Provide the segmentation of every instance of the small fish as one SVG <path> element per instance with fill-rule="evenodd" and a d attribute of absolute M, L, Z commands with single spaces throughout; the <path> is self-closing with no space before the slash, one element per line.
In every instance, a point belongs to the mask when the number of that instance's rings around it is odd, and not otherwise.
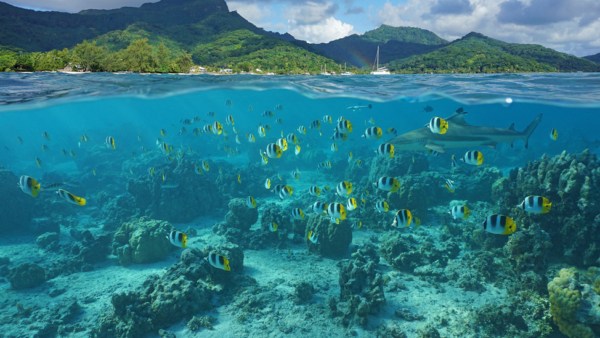
<path fill-rule="evenodd" d="M 237 178 L 238 185 L 239 184 L 243 183 L 242 182 L 241 178 L 241 174 L 238 173 Z"/>
<path fill-rule="evenodd" d="M 346 205 L 346 209 L 349 211 L 353 211 L 353 210 L 357 209 L 358 205 L 356 198 L 349 198 L 347 201 Z"/>
<path fill-rule="evenodd" d="M 211 111 L 210 110 L 207 114 L 208 116 L 213 117 L 215 116 L 215 112 Z"/>
<path fill-rule="evenodd" d="M 269 158 L 266 153 L 259 150 L 259 154 L 261 157 L 261 161 L 262 165 L 267 165 L 269 161 Z"/>
<path fill-rule="evenodd" d="M 328 204 L 323 202 L 317 201 L 312 204 L 310 208 L 313 212 L 319 214 L 323 213 L 327 213 L 328 205 Z"/>
<path fill-rule="evenodd" d="M 76 156 L 76 155 L 75 151 L 71 149 L 69 152 L 69 156 L 73 158 L 77 157 Z"/>
<path fill-rule="evenodd" d="M 235 139 L 236 144 L 239 144 L 237 145 L 241 144 L 241 142 L 238 134 L 237 136 L 236 134 Z"/>
<path fill-rule="evenodd" d="M 63 148 L 62 151 L 62 152 L 65 157 L 68 156 L 68 151 L 67 150 Z"/>
<path fill-rule="evenodd" d="M 49 133 L 46 131 L 45 130 L 42 134 L 43 138 L 49 141 L 51 140 Z"/>
<path fill-rule="evenodd" d="M 321 189 L 317 186 L 314 185 L 309 188 L 309 194 L 312 196 L 320 196 L 321 192 Z"/>
<path fill-rule="evenodd" d="M 283 152 L 284 150 L 284 152 L 288 150 L 288 143 L 286 139 L 287 138 L 279 138 L 278 140 L 277 138 L 276 144 L 280 147 Z"/>
<path fill-rule="evenodd" d="M 161 151 L 164 155 L 168 155 L 172 152 L 173 148 L 173 147 L 165 142 L 161 142 L 158 140 L 156 140 L 156 144 L 157 146 Z"/>
<path fill-rule="evenodd" d="M 347 218 L 346 210 L 343 204 L 335 202 L 328 205 L 327 210 L 327 215 L 331 218 L 332 222 L 338 224 Z"/>
<path fill-rule="evenodd" d="M 549 136 L 551 140 L 556 141 L 557 141 L 558 137 L 558 132 L 554 127 L 550 132 Z"/>
<path fill-rule="evenodd" d="M 210 165 L 208 161 L 207 160 L 203 160 L 201 164 L 202 165 L 202 169 L 206 172 L 209 172 L 210 168 Z"/>
<path fill-rule="evenodd" d="M 170 243 L 175 246 L 182 248 L 186 248 L 187 244 L 188 236 L 184 233 L 176 230 L 172 230 L 168 236 L 166 236 Z"/>
<path fill-rule="evenodd" d="M 375 207 L 376 211 L 380 213 L 384 213 L 389 211 L 389 205 L 387 201 L 383 200 L 376 202 Z"/>
<path fill-rule="evenodd" d="M 271 143 L 267 145 L 266 150 L 266 155 L 270 158 L 280 158 L 282 155 L 282 148 L 275 143 Z"/>
<path fill-rule="evenodd" d="M 323 161 L 318 164 L 318 168 L 321 169 L 321 168 L 326 169 L 330 169 L 332 168 L 332 164 L 331 161 Z"/>
<path fill-rule="evenodd" d="M 164 129 L 160 129 L 160 134 L 162 137 L 166 137 L 167 133 L 168 132 Z"/>
<path fill-rule="evenodd" d="M 361 137 L 368 139 L 380 139 L 383 134 L 383 132 L 381 128 L 376 126 L 372 126 L 374 127 L 369 127 L 365 129 L 364 133 Z"/>
<path fill-rule="evenodd" d="M 349 106 L 345 108 L 349 110 L 355 111 L 363 109 L 371 109 L 372 107 L 372 105 L 370 104 L 366 105 L 361 105 Z"/>
<path fill-rule="evenodd" d="M 229 107 L 232 106 L 233 103 L 231 99 L 227 99 L 225 103 L 225 105 Z"/>
<path fill-rule="evenodd" d="M 338 151 L 338 147 L 336 143 L 332 143 L 330 147 L 330 149 L 332 152 L 336 152 Z"/>
<path fill-rule="evenodd" d="M 355 163 L 358 168 L 362 168 L 362 161 L 361 159 L 357 159 Z"/>
<path fill-rule="evenodd" d="M 286 185 L 282 187 L 279 192 L 279 196 L 282 200 L 287 197 L 292 195 L 293 193 L 293 188 L 290 186 Z"/>
<path fill-rule="evenodd" d="M 283 124 L 283 119 L 281 118 L 277 118 L 276 121 L 277 124 Z"/>
<path fill-rule="evenodd" d="M 296 144 L 295 145 L 299 144 L 299 139 L 297 137 L 294 133 L 290 133 L 286 136 L 286 140 L 288 141 L 288 143 Z"/>
<path fill-rule="evenodd" d="M 362 229 L 361 228 L 363 227 L 363 223 L 362 220 L 358 220 L 356 221 L 352 224 L 352 228 Z"/>
<path fill-rule="evenodd" d="M 195 165 L 194 168 L 194 172 L 199 175 L 204 175 L 204 172 L 201 165 Z"/>
<path fill-rule="evenodd" d="M 470 212 L 469 208 L 465 205 L 456 205 L 451 208 L 451 209 L 450 213 L 455 220 L 458 219 L 465 219 L 469 217 L 470 213 Z"/>
<path fill-rule="evenodd" d="M 335 131 L 331 138 L 331 139 L 335 140 L 339 140 L 346 141 L 348 138 L 348 134 L 337 131 Z"/>
<path fill-rule="evenodd" d="M 423 111 L 427 113 L 429 113 L 433 111 L 435 109 L 429 105 L 428 105 L 424 107 Z"/>
<path fill-rule="evenodd" d="M 444 181 L 444 186 L 450 193 L 454 193 L 455 192 L 455 188 L 454 181 L 446 178 Z"/>
<path fill-rule="evenodd" d="M 322 117 L 322 121 L 326 123 L 332 124 L 333 123 L 333 119 L 332 116 L 328 115 L 325 115 Z"/>
<path fill-rule="evenodd" d="M 259 124 L 258 129 L 257 127 L 259 137 L 263 138 L 266 137 L 266 130 L 264 126 L 260 125 Z"/>
<path fill-rule="evenodd" d="M 193 133 L 195 136 L 199 136 L 201 132 L 201 129 L 197 127 L 193 129 Z"/>
<path fill-rule="evenodd" d="M 228 258 L 222 255 L 218 254 L 214 252 L 210 252 L 207 259 L 208 259 L 209 264 L 215 268 L 220 269 L 226 271 L 231 271 L 230 262 Z"/>
<path fill-rule="evenodd" d="M 96 169 L 94 169 L 96 168 L 92 169 L 92 175 L 95 176 L 96 176 L 97 172 L 96 174 Z"/>
<path fill-rule="evenodd" d="M 300 145 L 296 145 L 295 148 L 295 152 L 294 152 L 296 156 L 298 156 L 301 150 L 301 146 Z"/>
<path fill-rule="evenodd" d="M 88 136 L 85 133 L 81 135 L 80 138 L 80 142 L 85 143 L 87 143 L 89 140 Z"/>
<path fill-rule="evenodd" d="M 228 115 L 226 118 L 226 124 L 229 125 L 233 126 L 235 124 L 234 119 L 232 115 Z"/>
<path fill-rule="evenodd" d="M 81 206 L 85 206 L 86 204 L 86 199 L 82 197 L 77 196 L 63 189 L 58 189 L 56 193 L 68 202 L 77 205 Z"/>
<path fill-rule="evenodd" d="M 49 148 L 46 144 L 42 144 L 41 146 L 41 150 L 44 151 L 44 152 L 49 150 Z"/>
<path fill-rule="evenodd" d="M 300 171 L 297 169 L 294 170 L 290 173 L 291 177 L 297 180 L 300 179 L 301 175 Z"/>
<path fill-rule="evenodd" d="M 312 243 L 314 244 L 318 244 L 318 234 L 315 232 L 311 230 L 312 231 L 309 231 L 307 235 L 307 239 Z"/>
<path fill-rule="evenodd" d="M 276 114 L 272 111 L 266 110 L 268 111 L 264 111 L 262 114 L 263 117 L 272 117 Z"/>
<path fill-rule="evenodd" d="M 212 126 L 212 133 L 216 135 L 220 135 L 223 134 L 223 128 L 222 124 L 218 121 L 215 121 Z"/>
<path fill-rule="evenodd" d="M 302 209 L 300 208 L 293 208 L 291 212 L 292 219 L 297 220 L 303 220 L 305 216 L 305 215 Z"/>
<path fill-rule="evenodd" d="M 40 158 L 38 157 L 36 157 L 35 160 L 36 166 L 39 168 L 43 167 L 42 166 L 42 162 Z"/>
<path fill-rule="evenodd" d="M 376 123 L 373 117 L 370 117 L 368 121 L 367 122 L 372 125 L 374 125 Z"/>
<path fill-rule="evenodd" d="M 449 126 L 448 122 L 444 119 L 439 117 L 433 117 L 426 126 L 429 128 L 432 133 L 444 135 L 447 131 Z"/>
<path fill-rule="evenodd" d="M 212 125 L 208 124 L 207 124 L 203 126 L 203 132 L 206 134 L 213 133 L 213 129 Z"/>
<path fill-rule="evenodd" d="M 253 209 L 257 207 L 257 203 L 254 197 L 252 196 L 248 196 L 246 200 L 246 206 Z"/>
<path fill-rule="evenodd" d="M 384 156 L 388 156 L 391 158 L 393 158 L 395 153 L 395 148 L 393 144 L 387 143 L 382 143 L 384 144 L 380 144 L 375 152 L 376 152 L 376 154 Z"/>
<path fill-rule="evenodd" d="M 155 169 L 154 167 L 150 167 L 149 169 L 148 167 L 148 174 L 152 177 L 153 177 L 155 173 Z"/>
<path fill-rule="evenodd" d="M 350 151 L 348 154 L 347 159 L 348 163 L 351 163 L 353 158 L 353 153 Z"/>
<path fill-rule="evenodd" d="M 256 142 L 256 138 L 255 137 L 252 133 L 249 133 L 245 136 L 247 136 L 247 139 L 249 143 L 254 143 Z"/>
<path fill-rule="evenodd" d="M 304 125 L 300 125 L 297 129 L 298 132 L 303 135 L 306 135 L 307 131 L 306 127 Z"/>
<path fill-rule="evenodd" d="M 310 128 L 313 129 L 320 129 L 321 125 L 321 124 L 320 120 L 313 120 L 310 125 Z"/>
<path fill-rule="evenodd" d="M 381 190 L 386 191 L 393 193 L 398 191 L 400 188 L 400 181 L 397 179 L 393 177 L 388 177 L 384 176 L 379 178 L 377 182 L 374 184 L 377 188 Z"/>
<path fill-rule="evenodd" d="M 353 190 L 353 186 L 351 182 L 347 181 L 341 181 L 336 187 L 336 189 L 337 195 L 343 198 L 348 197 L 350 196 Z"/>
<path fill-rule="evenodd" d="M 350 121 L 346 119 L 341 119 L 337 124 L 336 130 L 341 133 L 350 133 L 354 130 Z"/>
<path fill-rule="evenodd" d="M 455 155 L 453 154 L 451 157 L 451 169 L 453 169 L 453 170 L 457 168 L 457 163 Z"/>
<path fill-rule="evenodd" d="M 21 175 L 17 186 L 25 193 L 35 198 L 36 197 L 38 196 L 41 189 L 41 186 L 39 182 L 34 178 L 26 175 Z"/>
<path fill-rule="evenodd" d="M 269 230 L 272 232 L 277 232 L 278 228 L 278 224 L 277 223 L 273 221 L 274 222 L 271 222 L 269 226 Z"/>
<path fill-rule="evenodd" d="M 489 216 L 483 221 L 482 225 L 484 230 L 494 234 L 509 235 L 515 232 L 517 227 L 516 223 L 514 221 L 511 217 L 503 215 L 498 214 L 494 214 Z"/>
<path fill-rule="evenodd" d="M 530 195 L 525 198 L 517 207 L 523 210 L 528 213 L 539 214 L 545 214 L 551 211 L 552 204 L 548 198 L 540 196 Z"/>
<path fill-rule="evenodd" d="M 161 178 L 163 182 L 165 182 L 167 178 L 166 173 L 163 172 L 161 175 Z"/>
<path fill-rule="evenodd" d="M 395 214 L 393 222 L 391 226 L 394 227 L 398 227 L 403 226 L 408 227 L 412 223 L 413 217 L 411 212 L 407 209 L 400 209 Z"/>
<path fill-rule="evenodd" d="M 116 149 L 116 145 L 114 137 L 110 136 L 107 136 L 105 140 L 105 144 L 107 148 L 115 150 Z"/>
<path fill-rule="evenodd" d="M 22 144 L 20 145 L 24 144 L 24 140 L 19 136 L 17 136 L 17 141 L 18 139 L 19 144 Z"/>
<path fill-rule="evenodd" d="M 392 128 L 394 127 L 390 128 L 389 128 L 386 130 L 388 134 L 393 134 L 391 135 L 397 136 L 397 132 L 398 133 L 396 129 L 397 128 Z"/>
<path fill-rule="evenodd" d="M 470 151 L 467 151 L 461 160 L 467 164 L 477 166 L 482 165 L 484 160 L 483 155 L 480 151 L 474 150 Z"/>
<path fill-rule="evenodd" d="M 264 183 L 264 187 L 268 190 L 271 189 L 271 180 L 270 178 L 266 178 Z"/>

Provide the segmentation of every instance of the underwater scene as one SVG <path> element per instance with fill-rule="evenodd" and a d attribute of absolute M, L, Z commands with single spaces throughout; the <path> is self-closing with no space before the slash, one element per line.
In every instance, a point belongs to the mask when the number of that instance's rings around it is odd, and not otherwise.
<path fill-rule="evenodd" d="M 599 337 L 600 331 L 600 74 L 415 75 L 399 76 L 198 76 L 119 74 L 0 73 L 0 332 L 5 337 Z"/>

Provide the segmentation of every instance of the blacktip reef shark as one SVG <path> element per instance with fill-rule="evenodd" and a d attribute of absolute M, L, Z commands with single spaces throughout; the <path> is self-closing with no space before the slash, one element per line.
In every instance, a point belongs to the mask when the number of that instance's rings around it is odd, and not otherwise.
<path fill-rule="evenodd" d="M 407 132 L 392 139 L 388 142 L 394 145 L 396 153 L 400 151 L 422 151 L 427 149 L 441 153 L 445 152 L 446 149 L 457 148 L 468 148 L 482 146 L 494 147 L 499 143 L 511 143 L 511 147 L 515 140 L 523 140 L 526 149 L 528 146 L 528 140 L 531 134 L 540 123 L 542 118 L 542 114 L 540 114 L 521 132 L 515 130 L 514 123 L 507 129 L 479 126 L 474 126 L 467 123 L 464 118 L 467 112 L 460 110 L 446 119 L 449 124 L 447 133 L 443 134 L 432 133 L 427 126 Z"/>

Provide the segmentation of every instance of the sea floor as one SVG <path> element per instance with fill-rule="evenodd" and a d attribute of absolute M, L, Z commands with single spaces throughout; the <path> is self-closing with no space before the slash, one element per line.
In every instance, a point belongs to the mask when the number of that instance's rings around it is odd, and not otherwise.
<path fill-rule="evenodd" d="M 286 249 L 244 250 L 244 274 L 256 280 L 256 286 L 233 297 L 232 301 L 207 313 L 197 314 L 214 318 L 213 328 L 192 332 L 186 326 L 188 318 L 182 318 L 182 322 L 165 329 L 179 337 L 278 337 L 284 335 L 295 337 L 374 337 L 382 327 L 396 327 L 410 337 L 422 335 L 429 326 L 434 326 L 442 337 L 456 336 L 469 337 L 465 329 L 471 320 L 471 313 L 481 306 L 502 302 L 507 291 L 489 284 L 482 293 L 466 291 L 449 283 L 432 282 L 431 277 L 415 275 L 394 270 L 381 258 L 378 269 L 389 281 L 385 286 L 386 305 L 376 316 L 371 316 L 366 327 L 356 326 L 344 327 L 330 316 L 328 300 L 340 296 L 338 261 L 309 253 L 304 244 L 296 244 Z M 3 337 L 31 337 L 58 316 L 72 316 L 68 321 L 70 328 L 59 336 L 87 337 L 101 315 L 111 308 L 112 293 L 137 289 L 151 274 L 162 274 L 177 261 L 181 251 L 177 251 L 166 260 L 155 264 L 120 266 L 115 256 L 91 271 L 56 276 L 39 287 L 23 291 L 12 290 L 5 279 L 0 284 L 0 326 Z M 4 238 L 0 244 L 1 256 L 10 257 L 12 265 L 27 262 L 45 263 L 59 257 L 37 247 L 33 237 Z M 197 247 L 224 241 L 213 233 L 210 226 L 196 228 L 197 235 L 190 240 L 189 247 Z M 294 291 L 296 284 L 303 281 L 309 283 L 315 288 L 314 298 L 306 304 L 298 304 L 294 300 Z M 357 246 L 375 241 L 383 234 L 367 229 L 354 231 L 352 245 Z M 245 297 L 244 292 L 251 292 L 261 305 L 253 314 L 242 312 L 237 298 Z M 75 300 L 81 310 L 68 312 Z M 201 224 L 212 224 L 210 220 L 204 219 Z M 429 233 L 435 235 L 435 229 L 430 229 Z M 62 238 L 68 238 L 68 234 L 61 234 Z"/>

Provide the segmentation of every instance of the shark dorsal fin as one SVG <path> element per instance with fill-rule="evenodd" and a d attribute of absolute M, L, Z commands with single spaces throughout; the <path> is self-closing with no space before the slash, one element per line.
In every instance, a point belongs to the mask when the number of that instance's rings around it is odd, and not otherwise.
<path fill-rule="evenodd" d="M 457 110 L 455 113 L 447 118 L 445 119 L 448 121 L 452 121 L 453 123 L 457 123 L 461 124 L 468 125 L 466 121 L 465 120 L 465 114 L 466 116 L 467 112 L 462 110 Z"/>
<path fill-rule="evenodd" d="M 508 129 L 510 130 L 515 131 L 515 123 L 513 122 L 509 127 Z"/>

